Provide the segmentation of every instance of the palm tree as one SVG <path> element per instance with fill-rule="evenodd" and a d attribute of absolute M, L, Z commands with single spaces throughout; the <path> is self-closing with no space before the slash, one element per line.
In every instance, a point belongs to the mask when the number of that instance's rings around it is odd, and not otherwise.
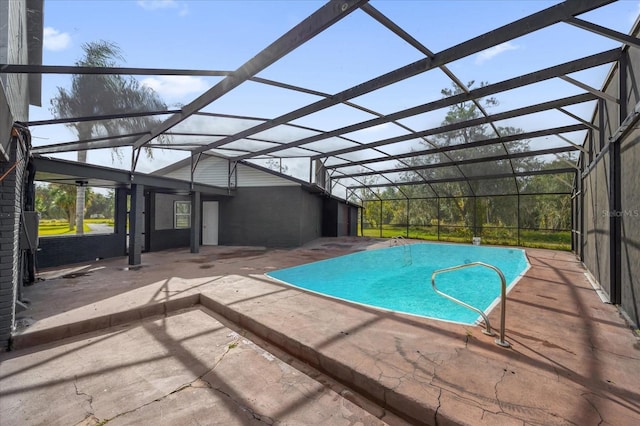
<path fill-rule="evenodd" d="M 110 115 L 126 112 L 165 111 L 168 107 L 151 88 L 143 86 L 134 77 L 126 78 L 120 75 L 84 74 L 73 74 L 71 89 L 58 87 L 58 95 L 51 99 L 51 110 L 55 118 L 73 118 Z M 67 124 L 67 126 L 75 131 L 80 142 L 86 141 L 97 136 L 112 136 L 130 134 L 150 129 L 159 121 L 153 117 L 147 116 L 129 118 L 89 121 L 80 121 Z M 83 44 L 84 57 L 76 62 L 75 66 L 92 67 L 117 67 L 117 60 L 124 60 L 117 45 L 103 40 Z M 85 208 L 85 187 L 79 186 L 77 191 L 76 214 L 77 234 L 82 234 Z M 87 150 L 78 150 L 77 161 L 85 163 L 87 159 Z M 112 160 L 116 157 L 120 158 L 121 154 L 116 148 L 112 148 Z M 145 148 L 146 155 L 152 159 L 152 150 Z M 166 140 L 159 138 L 161 143 Z"/>
<path fill-rule="evenodd" d="M 69 230 L 73 229 L 75 225 L 75 217 L 74 215 L 75 211 L 77 191 L 76 187 L 71 185 L 51 184 L 50 187 L 50 192 L 52 207 L 55 207 L 64 213 L 69 223 Z"/>

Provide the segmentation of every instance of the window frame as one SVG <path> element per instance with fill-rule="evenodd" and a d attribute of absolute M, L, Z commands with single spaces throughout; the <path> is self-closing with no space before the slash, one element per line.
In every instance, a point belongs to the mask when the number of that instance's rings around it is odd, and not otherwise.
<path fill-rule="evenodd" d="M 174 200 L 174 229 L 187 229 L 191 228 L 191 202 L 182 200 Z M 188 206 L 186 213 L 178 210 L 181 210 L 180 206 Z M 185 218 L 186 216 L 186 225 L 184 224 Z"/>

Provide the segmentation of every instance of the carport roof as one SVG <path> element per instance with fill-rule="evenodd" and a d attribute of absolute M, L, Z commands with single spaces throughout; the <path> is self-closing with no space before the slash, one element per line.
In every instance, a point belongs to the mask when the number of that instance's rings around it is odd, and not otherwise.
<path fill-rule="evenodd" d="M 129 187 L 132 183 L 144 185 L 147 189 L 155 189 L 162 192 L 187 194 L 194 190 L 204 194 L 220 196 L 232 196 L 235 191 L 229 189 L 195 182 L 193 183 L 167 177 L 136 172 L 123 171 L 118 169 L 80 163 L 75 161 L 39 157 L 34 155 L 33 160 L 37 175 L 37 180 L 56 183 L 83 186 L 109 188 L 120 188 Z"/>
<path fill-rule="evenodd" d="M 329 1 L 235 70 L 174 69 L 0 64 L 0 73 L 53 74 L 94 74 L 144 76 L 207 76 L 213 83 L 195 99 L 179 108 L 145 112 L 121 111 L 113 114 L 40 120 L 27 123 L 31 129 L 72 124 L 123 120 L 141 115 L 157 117 L 155 125 L 135 132 L 70 141 L 34 141 L 33 153 L 52 156 L 67 152 L 127 148 L 131 153 L 126 170 L 132 174 L 140 167 L 145 149 L 170 153 L 171 162 L 197 165 L 202 155 L 212 155 L 234 161 L 247 161 L 261 165 L 277 163 L 292 171 L 305 170 L 299 175 L 335 194 L 338 187 L 345 189 L 344 197 L 368 187 L 373 198 L 381 188 L 392 187 L 405 196 L 411 196 L 403 188 L 420 185 L 431 195 L 444 196 L 438 184 L 460 183 L 460 194 L 482 195 L 482 181 L 507 182 L 504 192 L 520 193 L 520 180 L 540 174 L 573 175 L 584 140 L 596 126 L 591 122 L 598 104 L 616 108 L 620 100 L 600 90 L 609 71 L 621 60 L 623 49 L 640 47 L 635 21 L 633 37 L 598 22 L 597 10 L 613 7 L 611 0 L 567 1 L 550 5 L 539 3 L 538 11 L 487 31 L 466 29 L 473 36 L 436 52 L 429 49 L 426 34 L 405 22 L 397 12 L 406 3 L 357 0 Z M 303 76 L 308 74 L 295 56 L 295 50 L 318 48 L 317 38 L 347 25 L 357 38 L 360 26 L 369 25 L 393 40 L 396 49 L 407 49 L 416 60 L 399 64 L 394 52 L 372 51 L 382 61 L 388 61 L 390 70 L 379 75 L 347 78 L 356 82 L 333 92 L 317 85 L 313 77 L 303 83 L 272 78 L 265 70 L 275 64 L 292 69 L 282 75 L 295 75 L 298 65 Z M 507 69 L 475 88 L 464 82 L 475 79 L 464 69 L 481 55 L 494 49 L 513 49 L 511 64 L 526 64 L 526 72 L 513 74 Z M 228 113 L 219 103 L 236 95 L 260 103 L 271 101 L 269 113 L 262 115 Z M 444 136 L 453 132 L 465 132 L 480 126 L 487 130 L 486 138 L 446 144 Z M 442 123 L 448 109 L 456 106 L 476 108 L 479 116 L 466 120 Z M 455 89 L 445 95 L 422 92 L 429 79 Z M 495 96 L 506 96 L 511 100 L 489 112 L 482 100 Z M 413 6 L 425 13 L 425 23 L 438 22 L 438 16 L 430 16 L 427 2 L 418 2 Z M 513 41 L 527 39 L 527 49 L 515 49 Z M 485 4 L 500 14 L 500 1 Z M 557 35 L 557 44 L 539 44 Z M 344 76 L 335 68 L 332 77 L 339 79 Z M 421 94 L 406 100 L 407 93 Z M 530 164 L 522 159 L 539 159 Z M 543 32 L 546 38 L 535 38 Z M 591 81 L 598 74 L 600 81 Z"/>

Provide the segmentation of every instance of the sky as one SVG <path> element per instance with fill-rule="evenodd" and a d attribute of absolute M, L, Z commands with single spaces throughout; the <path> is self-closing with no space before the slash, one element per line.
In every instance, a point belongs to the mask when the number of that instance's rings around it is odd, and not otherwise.
<path fill-rule="evenodd" d="M 321 6 L 324 2 L 287 0 L 224 1 L 204 0 L 45 0 L 43 65 L 72 65 L 83 56 L 83 43 L 101 40 L 117 43 L 124 57 L 122 66 L 147 68 L 235 70 Z M 356 11 L 273 65 L 260 72 L 258 76 L 333 94 L 423 58 L 422 54 L 361 11 Z M 557 3 L 553 1 L 372 0 L 371 4 L 435 53 Z M 616 42 L 562 23 L 544 30 L 522 37 L 447 65 L 463 82 L 492 83 L 619 46 Z M 270 118 L 316 101 L 321 98 L 247 82 L 205 109 L 211 112 Z M 354 99 L 356 103 L 384 114 L 439 99 L 443 88 L 452 87 L 449 80 L 440 70 L 432 70 L 386 88 Z M 141 83 L 154 89 L 170 108 L 187 104 L 218 82 L 221 78 L 199 77 L 138 76 Z M 547 85 L 520 89 L 498 95 L 499 105 L 490 111 L 494 113 L 583 92 L 569 83 L 556 79 Z M 640 1 L 623 0 L 579 17 L 627 34 L 640 13 Z M 329 130 L 372 118 L 370 114 L 341 105 L 336 106 L 298 120 L 298 124 L 322 130 Z M 69 88 L 71 79 L 69 75 L 44 75 L 42 82 L 42 107 L 30 107 L 30 121 L 52 118 L 50 100 L 60 87 Z M 34 145 L 74 141 L 76 136 L 63 126 L 32 127 Z M 349 135 L 362 142 L 404 134 L 404 130 L 388 124 Z M 417 131 L 436 126 L 442 121 L 446 110 L 408 118 L 402 122 Z M 559 125 L 576 123 L 566 116 L 533 116 L 499 124 L 535 130 L 540 120 L 557 120 Z M 188 155 L 165 150 L 155 153 L 155 162 L 141 161 L 140 172 L 157 169 Z M 605 66 L 571 76 L 599 89 L 610 67 Z M 112 163 L 107 151 L 89 153 L 89 163 L 129 168 L 127 153 L 122 163 Z M 242 127 L 225 127 L 219 122 L 200 124 L 191 119 L 180 127 L 189 131 L 201 125 L 209 131 L 234 131 Z M 273 129 L 268 136 L 294 140 L 308 134 L 288 133 L 291 129 Z M 589 118 L 594 108 L 592 103 L 568 108 L 573 112 Z M 290 162 L 297 175 L 309 176 L 301 162 Z M 385 147 L 387 154 L 407 149 L 407 144 Z M 344 157 L 358 159 L 379 154 L 363 152 Z M 566 135 L 581 144 L 582 135 Z M 546 143 L 558 146 L 564 143 L 560 139 Z M 76 155 L 70 153 L 57 156 L 72 159 Z M 338 147 L 345 142 L 328 141 Z M 235 123 L 245 127 L 252 123 Z"/>

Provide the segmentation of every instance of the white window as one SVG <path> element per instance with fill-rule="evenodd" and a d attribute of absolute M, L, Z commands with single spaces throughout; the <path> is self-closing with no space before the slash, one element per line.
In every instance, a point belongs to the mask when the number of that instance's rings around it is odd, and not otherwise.
<path fill-rule="evenodd" d="M 174 228 L 179 229 L 190 228 L 191 224 L 190 222 L 191 218 L 191 201 L 174 201 Z"/>

